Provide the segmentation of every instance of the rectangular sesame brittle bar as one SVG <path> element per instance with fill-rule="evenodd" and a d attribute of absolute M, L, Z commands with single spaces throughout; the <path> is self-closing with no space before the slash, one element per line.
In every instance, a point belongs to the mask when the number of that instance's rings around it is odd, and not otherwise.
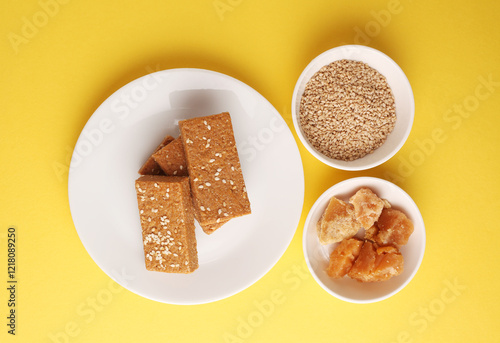
<path fill-rule="evenodd" d="M 190 178 L 195 215 L 205 233 L 209 234 L 213 232 L 230 219 L 252 213 L 243 177 L 235 141 L 230 114 L 225 112 L 219 114 L 179 121 L 179 125 Z"/>
<path fill-rule="evenodd" d="M 147 270 L 171 273 L 190 273 L 198 268 L 197 246 L 195 234 L 194 215 L 188 177 L 172 176 L 149 175 L 140 177 L 135 183 L 141 224 L 146 268 Z"/>
<path fill-rule="evenodd" d="M 151 155 L 142 166 L 139 170 L 138 173 L 141 175 L 163 175 L 163 172 L 159 165 L 155 162 L 152 155 Z M 170 144 L 175 139 L 171 136 L 169 135 L 168 134 L 154 151 L 155 152 Z"/>
<path fill-rule="evenodd" d="M 152 156 L 154 160 L 159 166 L 165 175 L 188 176 L 185 156 L 181 137 L 178 137 L 169 144 L 154 153 Z"/>

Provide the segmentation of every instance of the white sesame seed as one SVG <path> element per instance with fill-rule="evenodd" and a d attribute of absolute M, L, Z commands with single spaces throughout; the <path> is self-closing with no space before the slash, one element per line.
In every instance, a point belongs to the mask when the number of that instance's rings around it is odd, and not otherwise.
<path fill-rule="evenodd" d="M 217 172 L 221 172 L 222 170 L 222 168 L 218 168 L 217 171 Z"/>
<path fill-rule="evenodd" d="M 140 210 L 140 214 L 143 214 L 144 212 L 144 210 Z"/>
<path fill-rule="evenodd" d="M 215 162 L 215 159 L 210 159 L 209 162 L 211 163 Z"/>
<path fill-rule="evenodd" d="M 235 171 L 235 169 L 233 165 L 231 168 L 232 171 Z"/>
<path fill-rule="evenodd" d="M 204 184 L 207 186 L 211 186 L 211 183 L 207 182 Z"/>
<path fill-rule="evenodd" d="M 181 164 L 179 167 L 180 170 L 183 170 L 183 166 Z"/>
<path fill-rule="evenodd" d="M 157 188 L 159 187 L 157 183 L 154 183 L 154 187 Z"/>
<path fill-rule="evenodd" d="M 215 177 L 214 179 L 215 181 L 219 181 L 221 179 L 219 177 Z"/>
<path fill-rule="evenodd" d="M 202 122 L 206 125 L 208 125 L 206 120 L 205 120 Z"/>
<path fill-rule="evenodd" d="M 225 178 L 224 180 L 223 178 L 222 181 L 225 185 L 226 181 Z"/>
<path fill-rule="evenodd" d="M 200 206 L 200 210 L 203 211 L 205 211 L 205 207 L 204 206 Z"/>
<path fill-rule="evenodd" d="M 208 130 L 211 130 L 211 126 L 209 125 L 207 125 Z"/>
<path fill-rule="evenodd" d="M 199 185 L 198 188 L 201 189 L 203 188 L 203 185 Z"/>
<path fill-rule="evenodd" d="M 155 197 L 153 196 L 149 198 L 151 199 L 149 200 L 155 200 Z"/>
<path fill-rule="evenodd" d="M 221 209 L 218 209 L 218 213 L 219 215 L 223 212 L 222 211 Z"/>
<path fill-rule="evenodd" d="M 151 212 L 156 213 L 158 212 L 158 209 L 151 209 Z"/>
<path fill-rule="evenodd" d="M 198 181 L 198 178 L 196 178 L 193 180 L 194 182 Z"/>
<path fill-rule="evenodd" d="M 176 169 L 173 173 L 173 175 L 176 175 L 177 174 L 177 170 Z"/>

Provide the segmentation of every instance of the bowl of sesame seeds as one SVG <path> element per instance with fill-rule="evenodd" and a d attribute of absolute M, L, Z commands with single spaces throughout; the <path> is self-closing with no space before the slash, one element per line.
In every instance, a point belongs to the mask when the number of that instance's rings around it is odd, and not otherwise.
<path fill-rule="evenodd" d="M 298 137 L 311 154 L 324 163 L 337 169 L 350 170 L 366 170 L 382 164 L 396 154 L 409 136 L 413 122 L 415 107 L 412 88 L 402 69 L 389 57 L 376 49 L 359 45 L 345 45 L 328 50 L 311 61 L 301 74 L 295 86 L 292 101 L 292 118 Z"/>

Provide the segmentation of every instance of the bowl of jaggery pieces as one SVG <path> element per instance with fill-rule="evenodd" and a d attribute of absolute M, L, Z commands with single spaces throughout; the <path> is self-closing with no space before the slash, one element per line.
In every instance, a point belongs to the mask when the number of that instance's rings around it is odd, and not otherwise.
<path fill-rule="evenodd" d="M 302 143 L 311 154 L 322 162 L 337 169 L 350 170 L 365 170 L 381 164 L 396 154 L 408 138 L 413 123 L 415 107 L 412 89 L 407 77 L 397 63 L 381 51 L 361 45 L 344 45 L 329 50 L 314 58 L 302 72 L 295 86 L 291 106 L 293 123 L 298 136 Z"/>
<path fill-rule="evenodd" d="M 417 206 L 411 197 L 397 185 L 382 179 L 371 177 L 358 177 L 343 181 L 331 187 L 320 196 L 311 208 L 305 223 L 303 238 L 303 249 L 307 265 L 313 277 L 324 290 L 339 299 L 355 303 L 370 303 L 386 299 L 402 290 L 416 274 L 422 261 L 425 249 L 425 229 L 423 219 Z"/>

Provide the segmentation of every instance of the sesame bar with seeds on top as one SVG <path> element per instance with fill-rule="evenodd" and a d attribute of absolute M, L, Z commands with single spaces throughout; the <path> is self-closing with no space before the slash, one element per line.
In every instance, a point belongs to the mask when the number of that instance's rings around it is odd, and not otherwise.
<path fill-rule="evenodd" d="M 162 175 L 164 174 L 162 170 L 159 165 L 155 162 L 152 155 L 151 155 L 142 166 L 139 170 L 138 173 L 141 175 Z M 155 152 L 170 144 L 174 139 L 171 135 L 167 135 L 154 151 Z"/>
<path fill-rule="evenodd" d="M 183 146 L 182 145 L 181 137 L 179 137 L 172 142 L 161 149 L 155 152 L 152 156 L 154 160 L 159 166 L 162 170 L 165 175 L 178 176 L 188 176 L 188 174 Z"/>
<path fill-rule="evenodd" d="M 179 125 L 190 178 L 195 215 L 205 233 L 210 234 L 232 218 L 250 214 L 251 210 L 238 155 L 230 114 L 224 111 L 223 113 L 180 121 Z"/>
<path fill-rule="evenodd" d="M 135 183 L 142 233 L 146 270 L 170 273 L 190 273 L 198 268 L 197 244 L 195 235 L 194 214 L 193 210 L 188 177 L 151 175 L 139 177 Z"/>

